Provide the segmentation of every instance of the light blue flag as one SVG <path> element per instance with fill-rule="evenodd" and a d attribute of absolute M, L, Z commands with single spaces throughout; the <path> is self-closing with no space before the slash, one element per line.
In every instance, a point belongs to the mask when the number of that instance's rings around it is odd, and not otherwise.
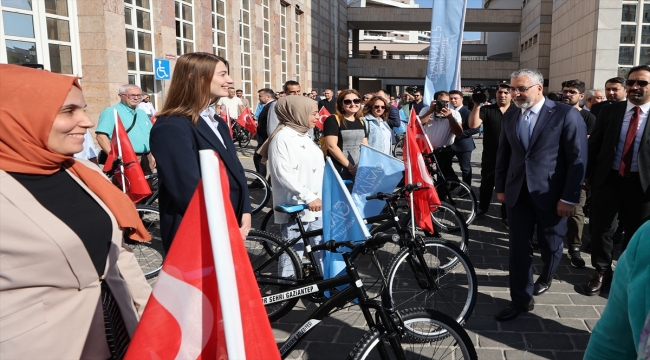
<path fill-rule="evenodd" d="M 467 0 L 432 0 L 432 19 L 429 58 L 425 82 L 424 103 L 429 104 L 433 99 L 434 92 L 442 90 L 447 91 L 460 89 L 460 68 L 462 39 Z"/>
<path fill-rule="evenodd" d="M 362 216 L 366 218 L 380 214 L 382 209 L 385 205 L 385 201 L 376 199 L 367 201 L 365 197 L 379 192 L 392 193 L 403 176 L 404 168 L 403 162 L 389 155 L 385 154 L 366 145 L 361 146 L 360 158 L 351 197 Z"/>
<path fill-rule="evenodd" d="M 407 117 L 405 113 L 404 112 L 404 108 L 400 109 L 399 112 L 400 120 L 407 122 L 405 121 L 407 121 Z"/>
<path fill-rule="evenodd" d="M 255 118 L 258 118 L 265 105 L 260 102 L 258 102 L 258 104 L 254 113 Z"/>
<path fill-rule="evenodd" d="M 340 176 L 334 167 L 330 158 L 328 156 L 325 168 L 323 181 L 322 200 L 323 228 L 323 240 L 347 241 L 360 242 L 367 240 L 370 236 L 368 230 L 364 224 L 361 216 L 354 204 L 349 193 Z M 326 251 L 324 258 L 324 279 L 335 277 L 345 270 L 345 265 L 340 254 Z M 345 251 L 347 248 L 340 248 L 339 251 Z"/>

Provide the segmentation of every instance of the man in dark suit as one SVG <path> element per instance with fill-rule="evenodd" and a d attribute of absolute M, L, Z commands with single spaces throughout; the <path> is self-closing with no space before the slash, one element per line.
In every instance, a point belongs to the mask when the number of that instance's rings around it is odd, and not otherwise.
<path fill-rule="evenodd" d="M 254 165 L 257 173 L 265 177 L 267 173 L 266 169 L 266 165 L 261 163 L 262 156 L 256 153 L 257 151 L 271 134 L 268 131 L 268 122 L 269 112 L 274 107 L 275 95 L 272 89 L 265 88 L 258 91 L 258 99 L 260 103 L 264 104 L 264 107 L 258 117 L 258 130 L 256 135 L 257 145 L 253 158 Z M 263 185 L 260 183 L 258 184 L 254 182 L 250 185 L 254 187 Z"/>
<path fill-rule="evenodd" d="M 471 156 L 472 152 L 476 147 L 472 135 L 479 133 L 479 128 L 473 129 L 469 128 L 469 116 L 471 112 L 467 107 L 463 106 L 463 93 L 457 90 L 453 90 L 449 92 L 449 103 L 453 109 L 459 112 L 461 116 L 463 132 L 459 136 L 455 137 L 454 143 L 452 145 L 452 149 L 458 160 L 462 175 L 462 181 L 471 186 L 472 176 Z"/>
<path fill-rule="evenodd" d="M 612 281 L 612 256 L 614 223 L 617 215 L 625 220 L 625 236 L 623 240 L 623 251 L 636 231 L 645 221 L 650 220 L 650 127 L 647 123 L 650 109 L 650 66 L 644 65 L 631 68 L 626 83 L 628 101 L 618 102 L 602 108 L 589 141 L 589 156 L 587 182 L 592 191 L 590 226 L 592 238 L 592 264 L 596 271 L 584 290 L 587 295 L 596 295 Z"/>
<path fill-rule="evenodd" d="M 607 100 L 593 105 L 590 109 L 590 111 L 594 116 L 598 117 L 599 113 L 604 106 L 612 104 L 621 101 L 625 101 L 627 96 L 625 86 L 625 79 L 621 77 L 616 77 L 610 79 L 606 81 L 605 87 L 605 91 Z"/>
<path fill-rule="evenodd" d="M 586 126 L 578 111 L 567 105 L 550 101 L 543 96 L 543 75 L 536 70 L 522 69 L 511 74 L 511 90 L 517 109 L 504 113 L 500 136 L 495 175 L 495 186 L 498 199 L 506 203 L 509 221 L 509 271 L 511 303 L 496 316 L 497 321 L 507 321 L 515 318 L 522 312 L 534 309 L 533 295 L 541 295 L 549 288 L 562 255 L 563 237 L 566 232 L 567 217 L 573 215 L 575 206 L 580 200 L 580 193 L 585 173 L 587 158 L 587 143 Z M 531 242 L 535 228 L 542 258 L 544 264 L 539 278 L 533 283 Z"/>
<path fill-rule="evenodd" d="M 319 111 L 324 107 L 326 108 L 328 112 L 332 115 L 336 113 L 336 98 L 333 97 L 333 91 L 330 89 L 326 89 L 323 93 L 325 97 L 325 98 L 318 101 L 318 105 Z"/>

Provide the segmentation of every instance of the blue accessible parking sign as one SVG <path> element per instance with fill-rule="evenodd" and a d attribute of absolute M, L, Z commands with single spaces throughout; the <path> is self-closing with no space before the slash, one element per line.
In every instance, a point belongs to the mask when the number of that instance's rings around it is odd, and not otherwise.
<path fill-rule="evenodd" d="M 155 65 L 154 63 L 155 71 L 155 79 L 158 80 L 169 80 L 171 79 L 170 68 L 170 61 L 165 59 L 155 59 Z"/>

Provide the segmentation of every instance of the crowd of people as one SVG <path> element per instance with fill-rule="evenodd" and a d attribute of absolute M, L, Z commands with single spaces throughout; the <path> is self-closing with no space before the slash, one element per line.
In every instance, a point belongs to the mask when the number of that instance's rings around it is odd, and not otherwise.
<path fill-rule="evenodd" d="M 498 321 L 508 321 L 534 308 L 534 297 L 544 294 L 552 285 L 565 241 L 572 266 L 584 268 L 582 236 L 586 204 L 589 208 L 593 277 L 585 279 L 584 294 L 597 295 L 612 285 L 617 305 L 608 304 L 587 351 L 588 357 L 600 352 L 629 354 L 628 344 L 613 344 L 606 335 L 612 331 L 638 336 L 632 344 L 638 346 L 650 306 L 649 294 L 628 290 L 638 286 L 647 290 L 650 274 L 644 254 L 648 254 L 648 224 L 639 230 L 650 218 L 650 128 L 647 124 L 650 107 L 650 66 L 632 67 L 627 78 L 611 78 L 605 84 L 605 90 L 587 90 L 581 80 L 566 80 L 556 101 L 544 95 L 544 78 L 537 70 L 523 69 L 512 73 L 510 81 L 498 85 L 493 103 L 475 103 L 458 90 L 438 90 L 430 104 L 425 104 L 421 91 L 392 96 L 382 90 L 362 95 L 356 89 L 303 93 L 299 82 L 287 81 L 279 93 L 267 88 L 258 90 L 256 171 L 270 179 L 275 204 L 305 204 L 307 208 L 301 215 L 306 230 L 322 229 L 322 186 L 325 152 L 343 179 L 355 180 L 362 143 L 390 155 L 401 113 L 415 111 L 433 148 L 450 146 L 453 150 L 437 157 L 444 177 L 459 179 L 451 163 L 456 156 L 463 181 L 472 185 L 471 153 L 476 149 L 474 137 L 483 138 L 479 195 L 479 217 L 486 215 L 496 191 L 502 224 L 508 231 L 511 304 L 495 315 Z M 1 82 L 0 131 L 1 256 L 4 263 L 0 270 L 3 318 L 36 312 L 48 319 L 45 326 L 17 320 L 2 344 L 2 353 L 16 357 L 121 357 L 151 291 L 124 239 L 145 240 L 150 237 L 140 222 L 132 202 L 88 160 L 100 153 L 87 150 L 89 130 L 94 124 L 83 112 L 86 105 L 80 84 L 75 78 L 11 65 L 0 65 Z M 145 173 L 158 172 L 161 238 L 168 251 L 201 177 L 199 150 L 210 149 L 217 153 L 227 172 L 232 206 L 244 238 L 251 228 L 251 204 L 244 170 L 230 136 L 228 122 L 219 116 L 223 107 L 235 118 L 249 105 L 241 90 L 236 91 L 227 60 L 209 53 L 189 53 L 178 57 L 166 100 L 159 112 L 136 85 L 124 85 L 118 90 L 120 102 L 101 111 L 95 137 L 103 153 L 110 153 L 117 111 Z M 294 238 L 298 225 L 282 213 L 274 216 L 284 238 Z M 313 131 L 323 107 L 331 114 L 323 123 L 324 147 L 313 142 Z M 535 236 L 544 266 L 533 282 L 532 241 Z M 614 274 L 612 252 L 617 228 L 622 235 L 623 254 Z M 44 100 L 35 108 L 22 98 L 16 87 L 28 89 Z M 632 306 L 632 293 L 640 299 Z"/>

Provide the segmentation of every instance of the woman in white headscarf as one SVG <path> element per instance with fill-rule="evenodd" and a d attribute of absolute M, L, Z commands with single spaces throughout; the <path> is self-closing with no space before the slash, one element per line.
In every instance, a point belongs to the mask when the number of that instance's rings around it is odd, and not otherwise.
<path fill-rule="evenodd" d="M 301 204 L 307 204 L 309 210 L 305 210 L 299 215 L 306 231 L 322 229 L 322 206 L 321 197 L 324 163 L 322 152 L 309 136 L 308 131 L 314 127 L 319 118 L 317 102 L 302 96 L 288 96 L 278 100 L 275 109 L 280 124 L 259 151 L 263 158 L 268 158 L 267 168 L 270 175 L 273 192 L 273 204 L 277 205 L 284 204 L 296 205 Z M 275 224 L 280 224 L 282 236 L 285 240 L 292 239 L 300 235 L 297 223 L 290 221 L 289 215 L 275 212 L 274 217 Z M 298 254 L 302 258 L 304 245 L 301 240 L 294 246 Z M 322 242 L 322 236 L 310 238 L 314 246 Z M 322 269 L 322 256 L 316 251 L 316 257 Z"/>

